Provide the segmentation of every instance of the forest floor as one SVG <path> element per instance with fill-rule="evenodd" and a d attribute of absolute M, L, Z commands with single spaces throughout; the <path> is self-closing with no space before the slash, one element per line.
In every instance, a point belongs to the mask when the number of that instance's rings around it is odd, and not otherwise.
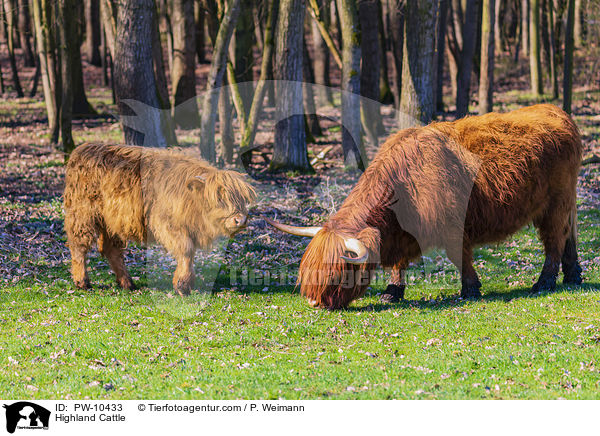
<path fill-rule="evenodd" d="M 172 295 L 169 285 L 175 262 L 159 247 L 129 246 L 127 261 L 139 291 L 118 290 L 105 260 L 94 251 L 90 257 L 92 290 L 75 290 L 69 278 L 70 259 L 63 227 L 62 194 L 65 160 L 56 147 L 50 145 L 43 101 L 38 98 L 8 98 L 0 100 L 0 396 L 7 398 L 124 399 L 145 398 L 197 399 L 432 398 L 445 399 L 526 398 L 600 398 L 600 169 L 597 163 L 581 169 L 578 189 L 579 253 L 586 283 L 580 287 L 559 286 L 555 292 L 532 295 L 528 292 L 541 270 L 544 252 L 532 226 L 502 243 L 477 249 L 474 262 L 483 284 L 483 299 L 469 302 L 458 298 L 460 283 L 456 270 L 440 252 L 428 253 L 422 262 L 411 266 L 405 300 L 397 304 L 381 304 L 377 296 L 386 286 L 384 273 L 348 310 L 332 312 L 310 308 L 294 287 L 295 274 L 307 241 L 278 233 L 257 218 L 232 241 L 222 241 L 210 252 L 197 254 L 198 290 L 185 300 Z M 297 224 L 319 224 L 340 205 L 358 177 L 341 168 L 340 129 L 333 121 L 323 121 L 325 135 L 309 146 L 311 157 L 332 144 L 333 150 L 316 164 L 316 176 L 270 177 L 262 169 L 269 158 L 268 145 L 273 140 L 267 122 L 258 138 L 266 144 L 254 163 L 259 200 L 253 210 L 255 216 L 266 215 Z M 600 152 L 600 93 L 597 82 L 579 79 L 574 98 L 574 119 L 582 131 L 587 155 Z M 534 103 L 519 69 L 505 67 L 499 75 L 496 110 L 503 111 Z M 121 126 L 109 117 L 75 121 L 74 141 L 121 142 Z M 86 65 L 88 98 L 103 113 L 112 111 L 110 91 L 99 85 L 100 72 Z M 177 132 L 182 146 L 194 144 L 193 132 Z"/>

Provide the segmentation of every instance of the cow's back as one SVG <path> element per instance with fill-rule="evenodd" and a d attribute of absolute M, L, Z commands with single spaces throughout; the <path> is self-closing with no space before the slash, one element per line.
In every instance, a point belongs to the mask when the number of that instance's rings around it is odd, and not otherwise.
<path fill-rule="evenodd" d="M 567 114 L 554 105 L 544 104 L 524 108 L 503 114 L 492 113 L 482 116 L 465 118 L 449 124 L 454 128 L 453 134 L 456 140 L 475 156 L 480 164 L 473 189 L 466 219 L 466 229 L 473 242 L 482 243 L 500 240 L 543 215 L 557 198 L 563 199 L 575 194 L 575 187 L 582 154 L 582 144 L 578 129 Z"/>
<path fill-rule="evenodd" d="M 66 216 L 71 223 L 79 221 L 93 222 L 98 230 L 106 229 L 109 234 L 118 236 L 123 240 L 131 239 L 141 241 L 146 237 L 143 199 L 140 174 L 141 155 L 146 151 L 140 147 L 93 144 L 85 144 L 76 148 L 70 157 L 67 167 L 64 200 Z"/>

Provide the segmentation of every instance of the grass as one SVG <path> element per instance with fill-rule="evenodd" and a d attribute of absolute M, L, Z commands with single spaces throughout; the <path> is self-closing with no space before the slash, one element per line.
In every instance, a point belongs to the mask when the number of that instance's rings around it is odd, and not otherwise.
<path fill-rule="evenodd" d="M 383 284 L 375 284 L 369 294 L 345 311 L 329 312 L 310 308 L 291 286 L 257 286 L 192 295 L 190 299 L 168 298 L 164 291 L 146 288 L 133 292 L 116 290 L 104 263 L 94 259 L 91 279 L 97 286 L 92 292 L 74 290 L 68 280 L 67 266 L 49 269 L 47 276 L 23 281 L 0 290 L 0 339 L 3 361 L 0 370 L 0 396 L 19 398 L 171 398 L 184 399 L 235 398 L 340 399 L 435 398 L 442 399 L 475 398 L 599 398 L 600 314 L 600 285 L 598 228 L 600 215 L 595 209 L 580 213 L 581 249 L 587 285 L 571 288 L 561 286 L 554 292 L 531 296 L 527 291 L 542 266 L 541 247 L 532 229 L 526 229 L 500 247 L 482 247 L 475 255 L 484 288 L 482 301 L 464 301 L 456 298 L 458 279 L 451 266 L 440 266 L 445 276 L 455 277 L 455 283 L 440 284 L 417 277 L 407 291 L 407 301 L 393 305 L 381 305 L 376 297 Z M 418 267 L 413 267 L 412 274 L 419 277 Z"/>

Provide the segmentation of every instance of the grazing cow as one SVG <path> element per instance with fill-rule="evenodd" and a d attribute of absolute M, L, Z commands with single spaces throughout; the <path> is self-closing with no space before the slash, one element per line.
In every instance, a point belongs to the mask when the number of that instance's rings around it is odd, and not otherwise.
<path fill-rule="evenodd" d="M 126 146 L 86 144 L 76 148 L 70 157 L 66 172 L 66 184 L 64 196 L 65 225 L 72 262 L 72 277 L 77 287 L 85 288 L 90 286 L 86 268 L 86 254 L 96 240 L 100 251 L 108 260 L 119 285 L 127 290 L 133 288 L 133 283 L 124 263 L 123 250 L 127 241 L 159 242 L 176 258 L 177 266 L 173 279 L 173 286 L 181 295 L 189 293 L 194 284 L 193 260 L 196 248 L 208 248 L 217 236 L 232 236 L 247 224 L 248 204 L 255 200 L 255 192 L 239 173 L 216 169 L 205 162 L 177 152 L 161 149 Z"/>
<path fill-rule="evenodd" d="M 322 227 L 300 228 L 269 221 L 274 226 L 289 233 L 313 237 L 301 261 L 298 280 L 302 291 L 312 305 L 332 309 L 344 308 L 353 300 L 364 294 L 376 264 L 392 269 L 392 279 L 383 297 L 390 302 L 403 297 L 404 287 L 403 273 L 410 261 L 431 247 L 443 248 L 462 275 L 461 297 L 480 297 L 481 284 L 472 265 L 473 248 L 481 244 L 500 242 L 532 221 L 537 228 L 547 256 L 540 277 L 533 287 L 534 292 L 554 289 L 561 261 L 566 284 L 580 284 L 582 280 L 576 249 L 576 182 L 581 163 L 582 145 L 578 129 L 567 114 L 553 105 L 544 104 L 520 109 L 504 114 L 493 113 L 403 130 L 388 139 L 335 215 Z"/>

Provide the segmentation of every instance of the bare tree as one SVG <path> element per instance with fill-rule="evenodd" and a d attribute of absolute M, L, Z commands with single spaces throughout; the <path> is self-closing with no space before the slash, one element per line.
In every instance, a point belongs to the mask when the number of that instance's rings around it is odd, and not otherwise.
<path fill-rule="evenodd" d="M 231 43 L 230 52 L 230 56 L 234 69 L 235 79 L 236 83 L 253 82 L 253 71 L 254 59 L 253 55 L 254 37 L 254 22 L 253 15 L 252 0 L 242 0 L 240 16 L 237 23 Z M 245 86 L 240 90 L 241 101 L 243 105 L 245 114 L 249 111 L 252 100 L 252 91 L 251 87 Z"/>
<path fill-rule="evenodd" d="M 446 33 L 448 26 L 447 21 L 449 6 L 449 0 L 440 0 L 439 5 L 439 18 L 437 32 L 437 55 L 436 92 L 435 99 L 437 112 L 444 112 L 443 92 L 445 56 L 446 51 L 445 47 L 446 39 Z"/>
<path fill-rule="evenodd" d="M 77 9 L 76 0 L 58 0 L 57 6 L 56 21 L 58 49 L 60 60 L 60 77 L 61 81 L 60 106 L 60 133 L 63 150 L 66 155 L 70 154 L 75 147 L 74 141 L 72 135 L 72 123 L 73 91 L 71 81 L 73 77 L 73 66 L 75 62 L 76 54 L 80 51 L 76 17 Z"/>
<path fill-rule="evenodd" d="M 56 38 L 54 32 L 54 27 L 47 24 L 54 22 L 53 6 L 51 0 L 33 0 L 34 28 L 35 26 L 37 48 L 40 65 L 44 95 L 50 132 L 51 142 L 56 143 L 59 137 L 59 119 L 58 96 L 57 66 L 55 52 L 55 46 Z"/>
<path fill-rule="evenodd" d="M 11 70 L 13 85 L 18 97 L 23 97 L 24 95 L 19 78 L 15 53 L 15 13 L 16 9 L 15 0 L 2 0 L 2 9 L 5 22 L 4 29 L 4 37 L 7 44 L 10 68 Z"/>
<path fill-rule="evenodd" d="M 564 94 L 563 99 L 563 110 L 570 114 L 572 110 L 572 96 L 573 74 L 574 35 L 575 7 L 575 0 L 567 0 L 567 24 L 565 34 L 564 63 L 564 71 L 563 90 Z"/>
<path fill-rule="evenodd" d="M 276 84 L 277 110 L 277 117 L 280 121 L 275 125 L 275 134 L 273 158 L 270 164 L 270 170 L 275 172 L 292 170 L 303 172 L 313 172 L 307 156 L 306 137 L 303 112 L 302 86 L 303 60 L 303 29 L 305 9 L 304 0 L 281 0 L 279 7 L 279 18 L 277 22 L 274 78 L 280 82 Z"/>
<path fill-rule="evenodd" d="M 435 67 L 434 63 L 435 47 L 435 27 L 438 4 L 438 0 L 424 0 L 417 2 L 407 2 L 406 6 L 402 87 L 402 93 L 400 101 L 399 124 L 401 128 L 412 127 L 416 121 L 426 124 L 431 121 L 435 108 L 434 87 Z"/>
<path fill-rule="evenodd" d="M 360 101 L 361 81 L 360 74 L 361 52 L 361 44 L 356 0 L 337 0 L 337 5 L 340 21 L 343 44 L 342 53 L 342 146 L 344 154 L 344 160 L 346 168 L 364 170 L 367 165 L 367 157 L 362 144 L 361 134 Z"/>
<path fill-rule="evenodd" d="M 394 62 L 393 66 L 394 78 L 392 88 L 396 105 L 396 108 L 399 108 L 402 89 L 402 68 L 404 44 L 404 31 L 405 21 L 404 17 L 405 9 L 405 4 L 404 0 L 388 0 L 388 7 L 390 18 L 390 37 Z"/>
<path fill-rule="evenodd" d="M 530 11 L 530 36 L 530 51 L 529 49 L 530 59 L 531 89 L 533 94 L 537 96 L 541 96 L 543 92 L 543 84 L 541 66 L 540 33 L 540 28 L 539 24 L 540 20 L 540 5 L 539 0 L 531 0 Z"/>
<path fill-rule="evenodd" d="M 251 162 L 252 156 L 253 145 L 263 101 L 267 90 L 266 83 L 269 73 L 272 69 L 272 63 L 274 44 L 274 36 L 275 26 L 278 14 L 279 0 L 269 0 L 267 21 L 264 33 L 263 50 L 261 62 L 261 70 L 259 80 L 255 90 L 251 107 L 248 115 L 246 124 L 243 129 L 240 151 L 240 158 L 245 167 Z"/>
<path fill-rule="evenodd" d="M 85 12 L 85 51 L 88 62 L 93 65 L 97 66 L 101 66 L 100 44 L 101 40 L 100 13 L 100 0 L 85 0 L 84 6 Z"/>
<path fill-rule="evenodd" d="M 380 111 L 380 84 L 381 62 L 382 55 L 379 40 L 379 11 L 378 0 L 358 0 L 358 14 L 360 25 L 361 49 L 362 59 L 360 73 L 360 95 L 364 97 L 361 101 L 361 117 L 363 126 L 368 140 L 371 145 L 376 147 L 378 144 L 378 133 L 382 127 L 382 123 Z"/>
<path fill-rule="evenodd" d="M 20 45 L 22 49 L 24 60 L 24 66 L 29 67 L 35 66 L 34 56 L 30 41 L 31 31 L 31 15 L 29 7 L 29 0 L 19 0 L 17 13 L 18 15 L 18 24 L 20 41 Z"/>
<path fill-rule="evenodd" d="M 216 162 L 216 152 L 214 138 L 215 126 L 219 96 L 219 89 L 222 85 L 227 63 L 227 52 L 240 11 L 240 0 L 229 0 L 227 7 L 223 14 L 214 45 L 211 65 L 207 81 L 207 86 L 204 98 L 202 104 L 200 149 L 203 157 L 210 162 Z"/>
<path fill-rule="evenodd" d="M 473 61 L 477 39 L 477 18 L 478 0 L 466 0 L 466 7 L 464 13 L 464 21 L 462 27 L 462 49 L 460 55 L 460 60 L 457 73 L 456 108 L 456 117 L 462 117 L 468 113 L 471 92 L 470 94 L 471 75 L 473 68 Z"/>
<path fill-rule="evenodd" d="M 479 114 L 484 114 L 493 110 L 494 65 L 495 39 L 495 2 L 500 0 L 483 0 L 482 20 L 481 39 L 482 37 L 481 48 L 480 77 L 479 86 Z"/>
<path fill-rule="evenodd" d="M 173 0 L 172 5 L 171 23 L 173 31 L 173 58 L 171 76 L 173 91 L 173 103 L 174 117 L 177 124 L 183 128 L 190 129 L 199 127 L 200 119 L 196 102 L 196 78 L 195 74 L 196 58 L 196 38 L 194 8 L 194 0 Z"/>
<path fill-rule="evenodd" d="M 521 0 L 521 43 L 522 53 L 525 57 L 529 54 L 530 44 L 529 28 L 530 22 L 530 13 L 529 0 Z"/>
<path fill-rule="evenodd" d="M 546 0 L 546 10 L 549 30 L 550 48 L 550 78 L 552 86 L 552 98 L 556 100 L 559 96 L 558 77 L 557 43 L 555 33 L 554 18 L 554 5 L 552 0 Z"/>
<path fill-rule="evenodd" d="M 325 88 L 317 87 L 317 93 L 319 104 L 332 103 L 332 95 L 330 89 L 329 67 L 330 57 L 328 48 L 319 30 L 319 25 L 314 18 L 311 22 L 311 29 L 312 41 L 314 49 L 314 62 L 315 84 L 324 86 Z M 329 5 L 329 1 L 317 0 L 317 4 L 319 9 L 319 16 L 323 18 L 323 24 L 328 27 L 330 14 Z"/>
<path fill-rule="evenodd" d="M 153 39 L 152 35 L 156 11 L 154 0 L 137 0 L 133 2 L 129 1 L 119 2 L 117 16 L 117 32 L 115 42 L 114 76 L 116 96 L 121 114 L 132 114 L 129 105 L 123 100 L 134 100 L 151 108 L 145 112 L 144 127 L 144 133 L 135 130 L 127 126 L 123 125 L 124 137 L 126 144 L 144 145 L 144 135 L 149 135 L 148 139 L 153 146 L 163 147 L 168 144 L 168 137 L 172 135 L 166 131 L 167 127 L 159 114 L 161 108 L 158 97 L 153 65 L 152 43 Z"/>

